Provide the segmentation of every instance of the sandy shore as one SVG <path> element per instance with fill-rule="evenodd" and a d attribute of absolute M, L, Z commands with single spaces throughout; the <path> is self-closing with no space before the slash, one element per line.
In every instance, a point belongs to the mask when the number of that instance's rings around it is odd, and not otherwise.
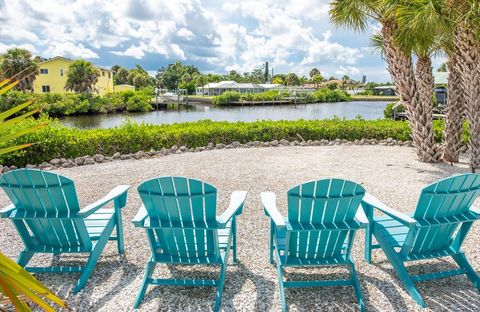
<path fill-rule="evenodd" d="M 221 309 L 228 311 L 281 311 L 276 270 L 268 261 L 269 220 L 264 216 L 258 193 L 269 190 L 276 192 L 282 212 L 286 212 L 285 202 L 287 189 L 304 181 L 329 177 L 345 178 L 361 183 L 368 191 L 392 207 L 405 212 L 413 210 L 422 186 L 455 173 L 468 171 L 467 165 L 427 164 L 417 162 L 413 148 L 390 146 L 323 146 L 319 147 L 290 147 L 214 150 L 198 153 L 189 153 L 142 160 L 127 160 L 58 170 L 58 172 L 75 180 L 81 204 L 85 205 L 101 197 L 117 184 L 132 184 L 127 206 L 123 211 L 126 254 L 118 257 L 115 243 L 109 243 L 86 287 L 77 296 L 70 293 L 79 274 L 38 274 L 38 278 L 67 301 L 77 311 L 130 311 L 140 285 L 149 255 L 148 243 L 144 232 L 133 227 L 131 221 L 141 203 L 135 189 L 141 181 L 157 176 L 178 175 L 198 178 L 217 186 L 219 193 L 219 214 L 226 208 L 231 191 L 244 189 L 249 192 L 244 212 L 238 220 L 238 236 L 239 264 L 229 266 Z M 408 311 L 420 310 L 408 295 L 395 275 L 383 252 L 375 251 L 372 266 L 363 261 L 364 243 L 363 230 L 355 240 L 353 253 L 368 311 Z M 477 310 L 480 305 L 480 294 L 464 276 L 420 283 L 419 288 L 431 310 L 456 310 L 460 311 Z M 142 311 L 212 310 L 215 292 L 213 288 L 155 287 L 151 286 L 141 307 Z M 356 301 L 352 287 L 287 289 L 287 302 L 291 311 L 336 310 L 350 311 Z M 23 245 L 10 222 L 1 219 L 0 251 L 15 259 Z M 466 241 L 464 248 L 476 271 L 480 271 L 480 226 L 477 222 Z M 160 276 L 179 275 L 193 277 L 209 275 L 209 271 L 192 267 L 181 268 L 160 266 L 154 274 Z M 409 266 L 417 273 L 454 266 L 449 259 L 440 261 L 416 262 Z M 346 268 L 315 269 L 307 272 L 323 278 L 336 278 L 346 275 Z M 51 256 L 35 256 L 33 264 L 51 263 Z M 290 275 L 305 276 L 306 271 L 289 271 Z M 8 203 L 3 191 L 0 197 L 3 207 Z M 60 261 L 77 261 L 79 258 L 61 257 Z M 57 264 L 59 259 L 52 259 Z"/>

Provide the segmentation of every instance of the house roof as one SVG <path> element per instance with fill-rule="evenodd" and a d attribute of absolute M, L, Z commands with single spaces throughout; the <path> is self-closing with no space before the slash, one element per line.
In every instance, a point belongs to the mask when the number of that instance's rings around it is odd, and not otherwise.
<path fill-rule="evenodd" d="M 73 62 L 74 60 L 61 56 L 56 56 L 54 57 L 49 59 L 41 62 L 38 64 L 42 64 L 47 63 L 56 60 L 64 60 L 69 62 Z M 105 71 L 114 72 L 113 70 L 101 67 L 97 65 L 93 64 L 93 66 L 101 70 Z"/>
<path fill-rule="evenodd" d="M 203 88 L 209 88 L 230 89 L 248 89 L 255 88 L 259 89 L 263 88 L 262 86 L 257 84 L 251 83 L 238 83 L 234 81 L 220 81 L 222 82 L 213 83 L 209 83 L 203 86 Z"/>

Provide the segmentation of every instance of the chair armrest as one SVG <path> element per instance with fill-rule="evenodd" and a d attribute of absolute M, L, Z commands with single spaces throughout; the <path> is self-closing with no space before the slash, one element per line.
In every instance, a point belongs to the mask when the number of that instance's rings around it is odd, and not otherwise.
<path fill-rule="evenodd" d="M 262 204 L 264 208 L 265 212 L 272 220 L 275 223 L 276 227 L 286 227 L 285 221 L 283 217 L 276 207 L 276 197 L 275 193 L 271 192 L 263 192 L 260 194 L 261 198 Z"/>
<path fill-rule="evenodd" d="M 126 196 L 129 189 L 131 185 L 119 185 L 110 191 L 107 195 L 93 203 L 80 210 L 78 214 L 81 217 L 85 217 L 93 213 L 110 202 L 120 197 L 121 201 L 120 208 L 122 208 L 125 206 Z"/>
<path fill-rule="evenodd" d="M 144 226 L 144 222 L 148 215 L 147 211 L 144 205 L 142 205 L 139 209 L 137 213 L 133 219 L 132 218 L 132 223 L 133 223 L 135 227 L 142 227 Z"/>
<path fill-rule="evenodd" d="M 0 210 L 0 217 L 3 218 L 8 218 L 10 215 L 16 208 L 13 203 L 9 205 Z"/>
<path fill-rule="evenodd" d="M 480 216 L 480 208 L 472 208 L 474 207 L 470 208 L 470 211 L 475 214 L 479 216 Z M 0 213 L 1 215 L 1 210 Z"/>
<path fill-rule="evenodd" d="M 413 218 L 403 213 L 393 209 L 387 206 L 381 202 L 376 198 L 370 194 L 367 193 L 362 200 L 362 205 L 366 204 L 365 205 L 373 207 L 377 209 L 391 217 L 395 219 L 401 223 L 409 226 L 418 224 L 417 223 L 417 221 Z"/>
<path fill-rule="evenodd" d="M 355 219 L 362 224 L 362 227 L 365 227 L 368 223 L 369 225 L 369 221 L 362 207 L 360 205 L 360 208 L 359 206 L 355 215 Z"/>
<path fill-rule="evenodd" d="M 234 191 L 231 196 L 230 201 L 230 203 L 228 207 L 221 215 L 217 217 L 217 222 L 220 224 L 224 225 L 235 215 L 240 213 L 247 195 L 247 191 Z"/>

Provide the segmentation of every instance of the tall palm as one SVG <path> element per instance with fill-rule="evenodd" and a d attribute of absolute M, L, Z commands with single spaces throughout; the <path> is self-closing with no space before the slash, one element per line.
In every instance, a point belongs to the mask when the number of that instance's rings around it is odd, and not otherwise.
<path fill-rule="evenodd" d="M 452 161 L 457 161 L 459 155 L 462 121 L 462 116 L 466 110 L 470 125 L 470 148 L 471 152 L 470 161 L 472 169 L 480 168 L 480 62 L 480 6 L 477 0 L 414 0 L 409 2 L 410 7 L 414 4 L 417 16 L 422 23 L 425 19 L 430 20 L 439 27 L 443 28 L 443 35 L 447 35 L 444 45 L 444 49 L 448 56 L 449 78 L 449 86 L 446 129 L 446 140 L 445 159 Z M 410 19 L 410 24 L 415 24 L 415 20 Z"/>
<path fill-rule="evenodd" d="M 33 84 L 35 79 L 38 72 L 38 65 L 34 60 L 29 50 L 18 48 L 11 48 L 2 56 L 0 64 L 0 72 L 3 73 L 1 78 L 6 79 L 12 77 L 19 80 L 19 82 L 15 87 L 15 89 L 20 90 L 24 92 L 33 90 Z"/>
<path fill-rule="evenodd" d="M 98 82 L 99 71 L 94 67 L 92 63 L 84 60 L 76 60 L 69 66 L 67 80 L 65 87 L 66 90 L 71 91 L 78 93 L 90 94 L 97 91 L 96 86 L 97 80 Z"/>
<path fill-rule="evenodd" d="M 413 53 L 417 58 L 415 69 L 415 80 L 419 97 L 418 107 L 417 112 L 422 112 L 418 118 L 422 118 L 423 127 L 424 132 L 423 136 L 427 145 L 432 145 L 437 152 L 435 161 L 439 161 L 442 155 L 440 146 L 434 144 L 435 142 L 432 128 L 433 110 L 434 103 L 433 98 L 435 88 L 431 58 L 443 48 L 448 41 L 447 31 L 441 21 L 434 16 L 435 8 L 425 4 L 431 0 L 398 0 L 394 9 L 395 20 L 398 26 L 395 37 L 397 45 L 403 48 L 406 53 Z"/>
<path fill-rule="evenodd" d="M 432 122 L 424 108 L 417 87 L 414 67 L 410 51 L 399 45 L 396 38 L 399 26 L 395 14 L 396 5 L 397 1 L 387 0 L 335 0 L 331 2 L 330 15 L 332 22 L 337 25 L 342 26 L 358 31 L 363 31 L 367 29 L 369 22 L 374 21 L 379 22 L 381 26 L 381 33 L 384 55 L 388 65 L 388 69 L 391 75 L 402 102 L 407 111 L 409 123 L 412 129 L 412 138 L 419 159 L 424 162 L 435 162 L 439 160 L 440 156 L 440 152 L 432 139 L 433 137 Z"/>
<path fill-rule="evenodd" d="M 456 61 L 454 64 L 460 75 L 466 101 L 466 110 L 470 128 L 470 139 L 469 143 L 470 149 L 470 165 L 473 172 L 480 167 L 480 5 L 477 0 L 459 0 L 455 1 L 449 0 L 445 0 L 445 6 L 448 10 L 449 14 L 449 20 L 453 30 L 454 38 L 453 42 Z"/>

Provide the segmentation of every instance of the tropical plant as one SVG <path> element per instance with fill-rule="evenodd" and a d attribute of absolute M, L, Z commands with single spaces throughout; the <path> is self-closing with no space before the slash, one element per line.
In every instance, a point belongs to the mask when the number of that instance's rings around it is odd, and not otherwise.
<path fill-rule="evenodd" d="M 12 127 L 19 123 L 28 117 L 39 112 L 39 109 L 31 110 L 19 116 L 13 118 L 9 118 L 31 105 L 33 101 L 28 101 L 25 103 L 14 107 L 4 112 L 0 113 L 0 155 L 8 153 L 31 146 L 33 143 L 26 143 L 14 146 L 8 146 L 8 143 L 17 138 L 26 134 L 38 130 L 46 125 L 43 123 L 17 131 L 12 131 Z M 20 83 L 18 80 L 14 81 L 10 79 L 5 79 L 0 82 L 0 95 L 2 95 Z"/>
<path fill-rule="evenodd" d="M 9 300 L 2 300 L 2 303 L 10 303 L 15 307 L 17 311 L 31 311 L 28 302 L 33 302 L 45 311 L 55 311 L 46 300 L 48 300 L 62 307 L 67 307 L 65 303 L 39 282 L 35 278 L 16 263 L 1 253 L 0 254 L 0 292 Z M 33 101 L 29 101 L 25 103 L 12 108 L 0 114 L 0 155 L 14 152 L 32 145 L 32 143 L 23 143 L 11 146 L 7 145 L 20 137 L 38 130 L 46 125 L 46 122 L 36 122 L 25 127 L 17 128 L 26 118 L 38 112 L 38 110 L 31 110 L 17 117 L 8 118 L 31 105 Z M 15 87 L 19 82 L 19 80 L 5 79 L 0 82 L 0 96 Z"/>
<path fill-rule="evenodd" d="M 412 1 L 405 1 L 405 6 L 412 14 L 405 19 L 414 29 L 421 25 L 430 25 L 428 29 L 420 29 L 427 36 L 434 37 L 430 35 L 441 30 L 440 39 L 442 46 L 448 57 L 447 64 L 449 71 L 447 118 L 445 133 L 445 144 L 444 159 L 448 161 L 458 161 L 460 146 L 460 135 L 464 112 L 466 112 L 470 125 L 470 146 L 471 154 L 470 161 L 472 169 L 479 168 L 480 164 L 480 72 L 479 64 L 480 60 L 480 3 L 475 0 L 462 0 L 458 1 L 444 0 L 416 0 Z"/>
<path fill-rule="evenodd" d="M 95 86 L 97 82 L 99 74 L 99 71 L 94 67 L 92 63 L 84 60 L 75 60 L 69 67 L 67 79 L 65 89 L 69 91 L 73 91 L 76 93 L 81 93 L 90 94 L 97 91 Z"/>
<path fill-rule="evenodd" d="M 58 297 L 36 279 L 29 273 L 16 263 L 4 255 L 0 251 L 0 292 L 6 296 L 9 300 L 1 300 L 5 303 L 9 302 L 15 307 L 16 311 L 31 311 L 29 304 L 29 302 L 35 303 L 39 307 L 45 311 L 56 311 L 50 304 L 53 303 L 64 308 L 68 308 L 65 302 Z"/>
<path fill-rule="evenodd" d="M 433 140 L 432 123 L 429 112 L 425 107 L 418 91 L 411 51 L 404 46 L 400 46 L 397 37 L 399 29 L 399 24 L 396 18 L 397 1 L 383 0 L 335 0 L 331 3 L 330 14 L 332 22 L 337 25 L 342 26 L 358 31 L 364 31 L 372 20 L 381 23 L 380 36 L 383 50 L 383 54 L 388 64 L 388 68 L 408 115 L 408 120 L 412 130 L 412 137 L 419 159 L 424 162 L 437 162 L 440 158 L 441 152 Z M 428 63 L 420 66 L 418 75 L 423 75 L 424 70 L 428 70 Z"/>
<path fill-rule="evenodd" d="M 127 84 L 128 82 L 129 71 L 128 69 L 123 67 L 119 67 L 115 72 L 114 80 L 116 85 L 121 84 Z"/>
<path fill-rule="evenodd" d="M 33 90 L 33 83 L 35 79 L 38 72 L 38 66 L 32 57 L 32 54 L 28 50 L 19 48 L 11 48 L 2 56 L 0 64 L 0 72 L 2 72 L 2 76 L 0 78 L 7 79 L 8 77 L 15 78 L 19 77 L 19 83 L 15 87 L 15 88 L 24 92 L 29 90 Z"/>

